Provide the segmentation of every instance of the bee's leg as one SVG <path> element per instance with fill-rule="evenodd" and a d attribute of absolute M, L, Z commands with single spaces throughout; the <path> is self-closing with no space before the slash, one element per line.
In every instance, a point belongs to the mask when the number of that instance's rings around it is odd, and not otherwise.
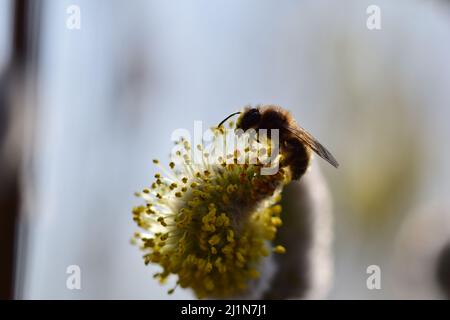
<path fill-rule="evenodd" d="M 282 167 L 289 166 L 291 171 L 293 180 L 298 180 L 306 171 L 308 167 L 309 163 L 310 155 L 308 151 L 302 142 L 297 139 L 288 139 L 284 141 L 282 150 L 281 150 L 283 157 L 281 164 Z"/>

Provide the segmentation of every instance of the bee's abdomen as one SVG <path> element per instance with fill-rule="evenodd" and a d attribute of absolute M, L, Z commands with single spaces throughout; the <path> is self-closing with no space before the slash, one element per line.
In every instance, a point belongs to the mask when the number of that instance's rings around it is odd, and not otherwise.
<path fill-rule="evenodd" d="M 290 167 L 292 174 L 292 179 L 297 180 L 305 173 L 309 165 L 310 157 L 310 152 L 307 148 L 302 142 L 297 139 L 292 138 L 286 140 L 282 149 L 284 159 L 281 165 Z"/>

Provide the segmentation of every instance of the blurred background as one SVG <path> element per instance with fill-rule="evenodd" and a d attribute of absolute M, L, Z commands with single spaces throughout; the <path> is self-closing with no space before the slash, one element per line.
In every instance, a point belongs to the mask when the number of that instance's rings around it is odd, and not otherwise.
<path fill-rule="evenodd" d="M 128 242 L 136 229 L 130 209 L 139 202 L 132 194 L 148 184 L 155 171 L 151 159 L 168 160 L 172 131 L 180 127 L 192 130 L 195 119 L 209 127 L 246 104 L 278 104 L 292 111 L 299 124 L 312 133 L 332 151 L 342 166 L 337 170 L 319 160 L 331 190 L 334 206 L 334 279 L 327 299 L 450 299 L 450 124 L 450 1 L 439 0 L 359 1 L 289 0 L 282 1 L 194 0 L 190 1 L 124 0 L 0 0 L 0 292 L 2 298 L 33 299 L 141 299 L 194 298 L 188 290 L 177 289 L 172 297 L 151 276 L 158 267 L 144 267 L 140 252 Z M 67 267 L 80 265 L 82 290 L 67 290 Z M 368 5 L 380 7 L 381 30 L 370 30 L 366 27 Z M 369 290 L 366 283 L 370 264 L 381 268 L 381 289 Z M 67 27 L 73 4 L 80 10 L 80 29 Z"/>

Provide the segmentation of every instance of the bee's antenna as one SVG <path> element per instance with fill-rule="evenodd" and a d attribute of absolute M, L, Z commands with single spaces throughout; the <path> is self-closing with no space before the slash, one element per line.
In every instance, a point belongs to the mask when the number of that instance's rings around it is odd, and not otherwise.
<path fill-rule="evenodd" d="M 240 112 L 237 112 L 233 113 L 227 117 L 219 123 L 218 128 L 220 128 L 224 122 L 233 116 L 242 113 Z"/>

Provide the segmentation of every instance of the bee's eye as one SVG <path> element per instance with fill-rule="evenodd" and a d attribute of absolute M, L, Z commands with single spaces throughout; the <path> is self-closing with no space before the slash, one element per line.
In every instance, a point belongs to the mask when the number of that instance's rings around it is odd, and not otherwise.
<path fill-rule="evenodd" d="M 241 126 L 244 130 L 246 130 L 257 125 L 260 121 L 261 119 L 261 115 L 258 109 L 255 108 L 250 110 L 242 117 Z"/>

